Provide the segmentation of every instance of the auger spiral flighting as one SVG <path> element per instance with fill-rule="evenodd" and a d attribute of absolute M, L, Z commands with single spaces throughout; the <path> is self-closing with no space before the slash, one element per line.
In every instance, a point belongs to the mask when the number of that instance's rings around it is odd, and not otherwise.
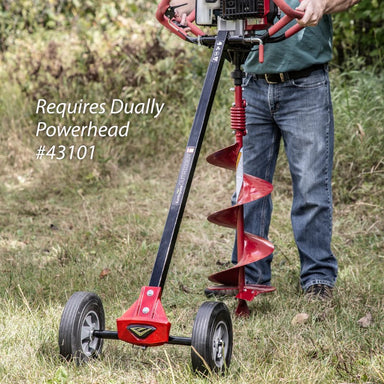
<path fill-rule="evenodd" d="M 235 85 L 235 102 L 231 109 L 231 128 L 235 131 L 236 141 L 233 145 L 218 151 L 208 156 L 207 160 L 210 164 L 231 170 L 236 172 L 236 204 L 230 207 L 211 214 L 207 219 L 212 223 L 222 226 L 236 229 L 237 249 L 237 264 L 228 269 L 209 276 L 209 280 L 218 284 L 207 288 L 212 291 L 227 290 L 238 290 L 236 298 L 240 300 L 235 313 L 240 316 L 249 316 L 249 309 L 247 303 L 260 293 L 275 291 L 274 287 L 257 284 L 247 284 L 245 280 L 245 266 L 269 256 L 273 252 L 274 246 L 266 239 L 244 231 L 244 204 L 263 198 L 272 192 L 273 187 L 268 181 L 243 173 L 243 138 L 246 134 L 245 113 L 246 102 L 242 97 L 242 88 L 241 84 L 242 72 L 238 67 L 233 73 Z"/>

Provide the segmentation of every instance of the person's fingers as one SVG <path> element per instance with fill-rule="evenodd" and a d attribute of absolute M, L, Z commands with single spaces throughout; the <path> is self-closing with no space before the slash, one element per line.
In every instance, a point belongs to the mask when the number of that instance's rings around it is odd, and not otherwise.
<path fill-rule="evenodd" d="M 176 7 L 175 10 L 180 13 L 178 14 L 180 15 L 184 13 L 185 13 L 188 15 L 194 10 L 195 6 L 195 1 L 193 0 L 171 0 L 170 3 L 170 4 L 172 7 Z"/>
<path fill-rule="evenodd" d="M 181 19 L 180 24 L 184 26 L 188 24 L 187 23 L 186 20 L 187 16 L 184 12 L 181 17 Z"/>
<path fill-rule="evenodd" d="M 297 20 L 298 23 L 303 26 L 316 26 L 324 15 L 324 1 L 315 0 L 317 1 L 311 0 L 303 0 L 300 4 L 296 9 L 305 12 L 302 18 Z"/>

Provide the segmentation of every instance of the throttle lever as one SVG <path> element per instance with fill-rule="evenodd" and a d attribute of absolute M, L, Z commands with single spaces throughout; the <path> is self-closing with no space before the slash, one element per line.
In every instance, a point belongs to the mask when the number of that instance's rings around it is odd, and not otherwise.
<path fill-rule="evenodd" d="M 165 13 L 164 15 L 170 19 L 173 19 L 175 16 L 176 15 L 175 10 L 176 9 L 183 6 L 188 5 L 188 3 L 184 3 L 179 5 L 173 6 L 169 6 L 169 7 Z"/>

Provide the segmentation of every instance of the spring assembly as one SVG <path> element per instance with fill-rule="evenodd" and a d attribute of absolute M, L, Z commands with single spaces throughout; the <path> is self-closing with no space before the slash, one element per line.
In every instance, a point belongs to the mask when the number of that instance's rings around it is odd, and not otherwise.
<path fill-rule="evenodd" d="M 242 100 L 243 104 L 244 105 L 238 106 L 235 105 L 231 107 L 231 128 L 235 130 L 239 130 L 239 131 L 243 132 L 243 127 L 245 127 L 245 100 Z"/>

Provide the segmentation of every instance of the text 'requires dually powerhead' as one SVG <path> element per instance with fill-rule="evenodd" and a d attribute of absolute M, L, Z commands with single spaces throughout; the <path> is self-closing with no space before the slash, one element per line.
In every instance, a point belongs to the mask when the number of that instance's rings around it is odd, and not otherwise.
<path fill-rule="evenodd" d="M 77 102 L 48 103 L 46 99 L 38 99 L 35 114 L 42 115 L 57 115 L 64 119 L 72 115 L 118 115 L 122 114 L 127 115 L 147 115 L 157 119 L 164 108 L 165 104 L 157 102 L 155 98 L 149 98 L 143 102 L 127 102 L 121 99 L 113 99 L 110 103 L 104 102 L 100 103 L 94 102 L 92 103 L 81 100 Z M 39 121 L 36 130 L 36 136 L 44 135 L 49 137 L 56 136 L 68 136 L 79 137 L 88 136 L 111 137 L 117 136 L 122 137 L 127 136 L 130 124 L 130 121 L 121 126 L 116 125 L 108 126 L 104 125 L 98 126 L 91 121 L 85 124 L 69 124 L 49 125 L 43 121 Z"/>

